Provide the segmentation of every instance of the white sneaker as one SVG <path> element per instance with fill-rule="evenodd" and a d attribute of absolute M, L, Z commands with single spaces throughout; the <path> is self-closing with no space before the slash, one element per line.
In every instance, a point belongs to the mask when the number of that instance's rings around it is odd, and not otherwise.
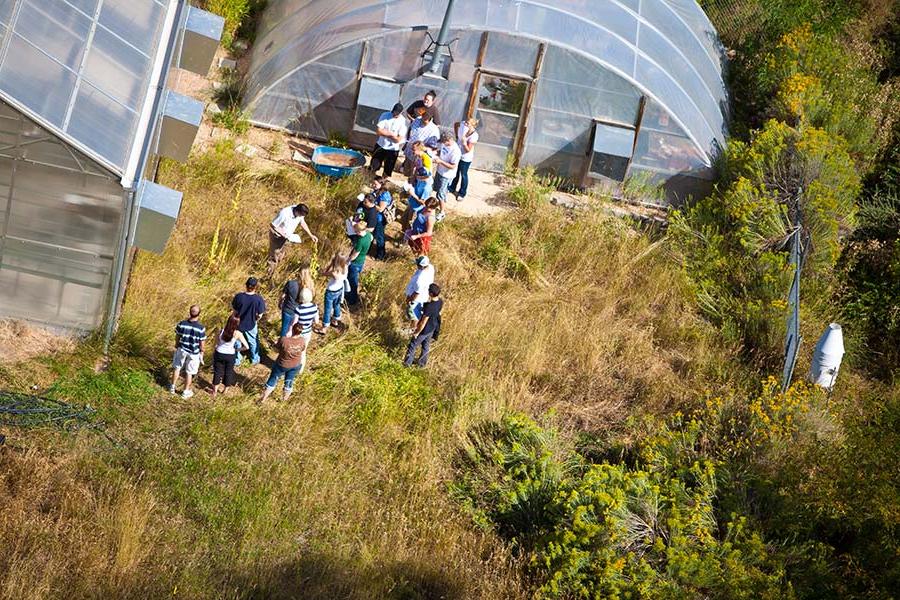
<path fill-rule="evenodd" d="M 175 394 L 176 392 L 176 388 L 174 384 L 171 384 L 168 389 L 171 394 Z"/>
<path fill-rule="evenodd" d="M 189 389 L 187 389 L 183 391 L 182 396 L 184 399 L 188 399 L 194 396 L 194 392 Z"/>

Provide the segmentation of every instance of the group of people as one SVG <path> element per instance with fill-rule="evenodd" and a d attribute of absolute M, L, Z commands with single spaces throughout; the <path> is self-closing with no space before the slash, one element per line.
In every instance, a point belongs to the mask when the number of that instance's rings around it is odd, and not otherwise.
<path fill-rule="evenodd" d="M 259 401 L 265 402 L 284 378 L 284 399 L 290 398 L 296 378 L 304 371 L 313 333 L 326 335 L 331 327 L 342 328 L 342 303 L 353 307 L 360 302 L 359 290 L 360 278 L 370 252 L 377 261 L 386 258 L 385 227 L 397 218 L 395 200 L 386 177 L 375 177 L 368 192 L 360 194 L 355 212 L 346 222 L 346 233 L 350 243 L 350 252 L 337 251 L 319 275 L 325 280 L 321 311 L 315 300 L 315 278 L 310 268 L 302 268 L 297 277 L 283 284 L 278 303 L 281 319 L 275 359 Z M 407 206 L 402 218 L 402 237 L 413 251 L 415 268 L 404 292 L 405 312 L 411 324 L 409 341 L 404 360 L 406 366 L 426 367 L 432 341 L 439 337 L 443 304 L 440 287 L 435 281 L 435 267 L 429 256 L 437 212 L 443 204 L 433 191 L 435 185 L 445 192 L 452 182 L 450 168 L 455 166 L 454 177 L 460 172 L 455 140 L 444 132 L 439 138 L 441 147 L 434 157 L 420 138 L 412 143 L 412 183 L 406 182 Z M 266 302 L 259 293 L 259 281 L 251 276 L 245 283 L 245 290 L 233 296 L 229 318 L 215 334 L 210 394 L 214 398 L 236 384 L 235 367 L 241 365 L 244 353 L 252 366 L 261 361 L 259 325 L 267 310 Z M 174 393 L 182 372 L 185 376 L 183 398 L 193 397 L 193 381 L 203 362 L 208 331 L 200 321 L 200 306 L 190 306 L 188 318 L 178 323 L 170 392 Z M 315 243 L 319 242 L 306 221 L 311 209 L 303 203 L 281 209 L 269 226 L 268 274 L 272 275 L 285 254 L 288 244 L 302 243 L 299 228 Z M 418 114 L 413 123 L 432 123 L 427 96 L 420 107 L 412 109 Z M 431 166 L 438 164 L 435 182 L 431 176 Z M 394 167 L 392 161 L 384 163 L 387 174 Z"/>
<path fill-rule="evenodd" d="M 402 151 L 404 157 L 403 173 L 412 185 L 423 179 L 428 182 L 425 195 L 416 192 L 416 200 L 423 205 L 432 197 L 437 199 L 441 216 L 449 193 L 453 194 L 459 202 L 467 196 L 469 173 L 479 135 L 477 130 L 478 120 L 471 118 L 455 123 L 452 128 L 442 129 L 437 104 L 437 93 L 431 90 L 423 98 L 411 104 L 406 111 L 400 102 L 379 117 L 376 127 L 377 137 L 369 168 L 375 174 L 380 170 L 385 178 L 391 178 Z"/>

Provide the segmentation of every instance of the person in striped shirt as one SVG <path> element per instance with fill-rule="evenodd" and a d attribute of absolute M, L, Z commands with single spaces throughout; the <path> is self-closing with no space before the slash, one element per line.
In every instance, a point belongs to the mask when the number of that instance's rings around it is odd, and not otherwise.
<path fill-rule="evenodd" d="M 305 287 L 301 292 L 301 302 L 297 307 L 295 311 L 296 314 L 295 323 L 301 325 L 301 330 L 300 334 L 308 345 L 312 335 L 313 325 L 319 323 L 319 308 L 313 301 L 313 292 Z"/>
<path fill-rule="evenodd" d="M 178 323 L 175 329 L 176 333 L 176 346 L 173 361 L 173 371 L 172 382 L 169 388 L 170 393 L 176 393 L 176 385 L 182 370 L 185 370 L 185 385 L 182 395 L 185 399 L 192 397 L 194 393 L 192 389 L 193 378 L 198 372 L 202 362 L 206 336 L 206 329 L 199 321 L 200 305 L 192 305 L 189 310 L 189 318 Z"/>

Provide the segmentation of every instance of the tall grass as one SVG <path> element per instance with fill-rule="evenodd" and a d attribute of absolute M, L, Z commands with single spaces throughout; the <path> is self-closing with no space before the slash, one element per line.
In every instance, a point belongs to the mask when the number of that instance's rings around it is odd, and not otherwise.
<path fill-rule="evenodd" d="M 408 371 L 398 364 L 405 344 L 402 289 L 413 268 L 409 251 L 390 249 L 390 261 L 366 266 L 363 309 L 350 316 L 351 332 L 313 344 L 309 366 L 289 404 L 254 405 L 267 369 L 241 369 L 237 393 L 213 403 L 202 392 L 188 402 L 163 392 L 176 324 L 194 302 L 202 305 L 201 319 L 213 333 L 228 316 L 230 299 L 248 276 L 265 273 L 267 223 L 282 206 L 302 201 L 311 206 L 310 225 L 321 241 L 316 249 L 306 239 L 261 286 L 271 319 L 261 327 L 264 346 L 274 341 L 280 286 L 304 265 L 323 261 L 347 244 L 341 223 L 354 204 L 361 180 L 325 181 L 287 170 L 256 172 L 225 142 L 183 165 L 164 164 L 162 181 L 186 193 L 180 220 L 164 255 L 138 255 L 109 372 L 95 372 L 93 348 L 0 372 L 0 385 L 21 389 L 34 385 L 98 407 L 114 444 L 90 431 L 69 433 L 45 430 L 14 436 L 0 455 L 0 532 L 9 551 L 0 554 L 0 595 L 11 597 L 372 598 L 525 598 L 531 595 L 511 552 L 491 534 L 475 531 L 447 494 L 451 455 L 470 426 L 517 408 L 534 415 L 546 411 L 567 430 L 617 427 L 632 413 L 670 411 L 688 404 L 691 388 L 716 385 L 732 376 L 728 352 L 697 317 L 681 272 L 660 245 L 617 221 L 591 212 L 574 221 L 548 204 L 544 187 L 517 190 L 530 209 L 481 220 L 450 219 L 439 227 L 433 257 L 447 301 L 443 332 L 428 373 Z M 210 375 L 203 371 L 197 389 L 202 390 Z"/>

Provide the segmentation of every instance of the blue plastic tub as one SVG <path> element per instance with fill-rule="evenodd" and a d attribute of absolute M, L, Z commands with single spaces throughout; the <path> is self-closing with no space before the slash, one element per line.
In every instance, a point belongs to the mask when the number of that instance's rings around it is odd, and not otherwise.
<path fill-rule="evenodd" d="M 366 164 L 366 159 L 364 155 L 354 150 L 345 149 L 325 146 L 319 146 L 313 153 L 311 159 L 315 170 L 320 174 L 332 177 L 339 178 L 344 177 L 353 173 Z M 327 164 L 323 164 L 322 160 L 326 155 L 337 156 L 347 161 L 347 157 L 353 166 L 336 166 Z"/>

